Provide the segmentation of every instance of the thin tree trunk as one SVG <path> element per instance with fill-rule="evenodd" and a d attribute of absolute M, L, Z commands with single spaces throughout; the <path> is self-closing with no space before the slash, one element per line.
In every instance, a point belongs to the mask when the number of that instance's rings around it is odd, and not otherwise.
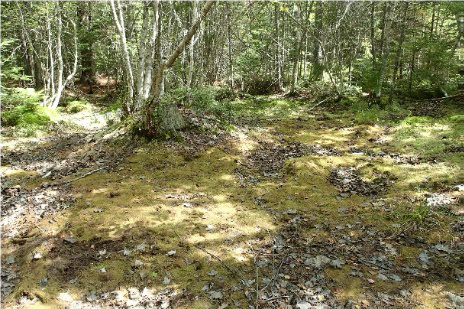
<path fill-rule="evenodd" d="M 189 48 L 189 65 L 187 81 L 187 88 L 191 88 L 193 76 L 194 66 L 194 46 L 196 41 L 195 40 L 195 35 L 193 35 L 190 41 Z M 194 23 L 198 18 L 197 4 L 198 4 L 197 0 L 193 0 L 192 19 L 192 23 Z"/>
<path fill-rule="evenodd" d="M 315 18 L 314 41 L 313 57 L 312 80 L 321 80 L 323 73 L 323 68 L 320 61 L 321 47 L 321 43 L 322 21 L 322 2 L 318 1 L 317 3 L 316 1 Z"/>
<path fill-rule="evenodd" d="M 409 3 L 407 2 L 406 1 L 403 10 L 403 21 L 401 25 L 400 36 L 395 59 L 395 66 L 392 79 L 392 85 L 390 90 L 389 99 L 388 101 L 390 105 L 393 101 L 393 97 L 395 89 L 396 91 L 396 86 L 398 69 L 400 64 L 400 60 L 402 51 L 402 46 L 405 38 L 405 34 L 406 20 Z"/>
<path fill-rule="evenodd" d="M 92 85 L 95 81 L 93 59 L 93 40 L 91 36 L 91 28 L 92 30 L 91 20 L 92 2 L 80 1 L 77 6 L 78 25 L 80 37 L 79 41 L 82 70 L 80 78 L 81 85 L 82 84 L 90 86 L 89 93 L 93 93 L 92 89 Z"/>

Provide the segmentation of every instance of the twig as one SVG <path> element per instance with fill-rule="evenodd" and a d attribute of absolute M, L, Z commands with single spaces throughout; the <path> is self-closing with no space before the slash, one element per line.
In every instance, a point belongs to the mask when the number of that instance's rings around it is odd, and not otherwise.
<path fill-rule="evenodd" d="M 45 231 L 36 223 L 33 224 L 42 232 L 42 233 L 47 234 L 46 231 Z"/>
<path fill-rule="evenodd" d="M 224 262 L 217 256 L 213 254 L 205 249 L 197 245 L 195 245 L 195 247 L 201 250 L 217 260 L 230 272 L 235 276 L 239 278 L 245 283 L 246 283 L 246 281 L 241 275 L 238 270 L 234 269 L 229 266 Z"/>
<path fill-rule="evenodd" d="M 267 285 L 261 289 L 261 292 L 268 288 L 273 281 L 277 276 L 284 262 L 288 256 L 288 253 L 282 260 L 277 270 L 277 271 L 273 276 Z"/>
<path fill-rule="evenodd" d="M 278 296 L 266 299 L 264 299 L 262 300 L 267 302 L 281 298 L 289 298 L 289 296 L 287 295 L 281 295 L 283 296 Z"/>
<path fill-rule="evenodd" d="M 332 97 L 327 97 L 327 98 L 321 101 L 314 106 L 309 109 L 308 108 L 308 112 L 314 109 L 325 102 L 331 98 Z"/>
<path fill-rule="evenodd" d="M 464 94 L 460 93 L 459 94 L 451 96 L 447 96 L 438 98 L 424 99 L 420 99 L 414 100 L 411 102 L 415 102 L 432 101 L 439 101 L 443 100 L 456 98 L 461 96 Z"/>
<path fill-rule="evenodd" d="M 58 185 L 67 184 L 83 178 L 88 176 L 105 168 L 106 167 L 103 167 L 96 169 L 84 174 L 84 175 L 78 177 L 70 180 L 64 181 L 56 184 L 54 185 Z"/>

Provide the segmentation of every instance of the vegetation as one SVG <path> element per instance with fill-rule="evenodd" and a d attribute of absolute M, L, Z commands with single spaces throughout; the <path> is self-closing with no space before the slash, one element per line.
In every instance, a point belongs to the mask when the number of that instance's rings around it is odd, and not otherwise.
<path fill-rule="evenodd" d="M 279 308 L 342 308 L 394 307 L 455 308 L 462 306 L 459 240 L 462 212 L 464 134 L 462 44 L 464 6 L 461 2 L 315 1 L 108 1 L 2 1 L 1 85 L 2 185 L 1 297 L 4 308 L 28 307 Z"/>

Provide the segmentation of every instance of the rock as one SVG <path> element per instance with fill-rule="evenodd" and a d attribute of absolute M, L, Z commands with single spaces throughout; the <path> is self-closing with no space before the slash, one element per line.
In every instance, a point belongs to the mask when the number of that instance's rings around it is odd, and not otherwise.
<path fill-rule="evenodd" d="M 208 274 L 210 276 L 214 276 L 218 274 L 218 271 L 214 270 L 210 271 Z"/>
<path fill-rule="evenodd" d="M 15 263 L 15 258 L 14 257 L 10 257 L 6 259 L 6 263 L 8 264 L 12 264 Z"/>
<path fill-rule="evenodd" d="M 34 254 L 33 259 L 34 260 L 38 260 L 42 258 L 42 254 L 38 252 Z"/>
<path fill-rule="evenodd" d="M 423 252 L 419 254 L 419 262 L 422 264 L 428 264 L 429 262 L 429 257 L 426 252 Z"/>
<path fill-rule="evenodd" d="M 124 256 L 129 256 L 131 254 L 131 250 L 130 250 L 126 248 L 124 248 L 123 253 Z"/>
<path fill-rule="evenodd" d="M 160 122 L 160 127 L 161 131 L 169 132 L 170 131 L 175 131 L 180 130 L 186 127 L 187 123 L 179 110 L 175 104 L 162 104 L 158 110 Z"/>
<path fill-rule="evenodd" d="M 402 281 L 401 277 L 395 274 L 392 274 L 388 276 L 393 280 L 397 282 L 401 282 Z"/>
<path fill-rule="evenodd" d="M 91 293 L 86 299 L 88 302 L 92 302 L 97 300 L 98 298 L 96 294 L 95 293 Z"/>
<path fill-rule="evenodd" d="M 223 297 L 223 293 L 220 291 L 210 291 L 209 294 L 210 294 L 210 298 L 214 300 L 216 299 L 216 300 L 224 298 Z"/>
<path fill-rule="evenodd" d="M 308 309 L 312 307 L 308 302 L 302 301 L 300 303 L 299 301 L 296 305 L 296 308 L 299 309 Z"/>
<path fill-rule="evenodd" d="M 70 244 L 74 244 L 78 241 L 74 238 L 71 237 L 69 238 L 64 239 L 64 242 Z"/>
<path fill-rule="evenodd" d="M 134 265 L 134 267 L 138 268 L 139 267 L 143 266 L 144 264 L 143 262 L 139 260 L 135 260 Z"/>
<path fill-rule="evenodd" d="M 176 250 L 172 250 L 168 252 L 167 255 L 170 256 L 174 256 L 176 254 Z"/>
<path fill-rule="evenodd" d="M 67 292 L 63 293 L 59 293 L 58 298 L 57 296 L 58 300 L 59 300 L 67 302 L 72 302 L 73 300 L 73 299 L 69 293 Z"/>
<path fill-rule="evenodd" d="M 136 288 L 134 287 L 132 287 L 128 289 L 128 293 L 129 297 L 131 300 L 138 299 L 141 297 L 140 291 Z"/>
<path fill-rule="evenodd" d="M 385 275 L 381 273 L 380 272 L 377 276 L 377 278 L 382 280 L 387 281 L 388 279 L 389 278 Z"/>
<path fill-rule="evenodd" d="M 170 284 L 171 281 L 172 280 L 167 277 L 164 277 L 163 282 L 163 284 L 167 285 Z"/>
<path fill-rule="evenodd" d="M 144 244 L 139 244 L 141 245 L 137 245 L 135 249 L 137 251 L 145 251 L 146 245 Z"/>
<path fill-rule="evenodd" d="M 44 278 L 39 282 L 39 286 L 44 287 L 48 285 L 48 278 Z"/>
<path fill-rule="evenodd" d="M 452 250 L 446 245 L 442 244 L 438 244 L 433 247 L 439 251 L 442 251 L 447 253 L 450 254 L 452 253 Z"/>
<path fill-rule="evenodd" d="M 210 232 L 215 230 L 215 227 L 212 225 L 207 225 L 207 228 L 206 226 L 205 230 Z"/>

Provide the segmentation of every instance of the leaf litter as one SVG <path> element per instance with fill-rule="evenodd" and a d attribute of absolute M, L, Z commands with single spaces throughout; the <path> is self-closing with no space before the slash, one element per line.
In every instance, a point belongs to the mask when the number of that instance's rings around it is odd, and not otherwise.
<path fill-rule="evenodd" d="M 243 277 L 233 288 L 225 286 L 217 269 L 206 273 L 211 281 L 203 285 L 203 290 L 209 299 L 222 308 L 241 302 L 229 298 L 233 290 L 242 293 L 250 304 L 255 304 L 257 308 L 293 306 L 297 308 L 356 308 L 364 305 L 403 307 L 410 305 L 410 294 L 401 290 L 397 293 L 377 293 L 367 289 L 366 299 L 341 301 L 337 296 L 339 284 L 332 276 L 333 272 L 348 272 L 350 277 L 363 279 L 364 288 L 374 287 L 380 282 L 385 281 L 402 287 L 405 281 L 436 276 L 434 266 L 437 258 L 446 260 L 445 271 L 450 275 L 438 274 L 443 278 L 449 278 L 453 274 L 453 280 L 460 281 L 463 275 L 454 269 L 458 261 L 454 248 L 446 243 L 428 244 L 414 238 L 407 240 L 401 235 L 386 242 L 384 233 L 365 223 L 353 222 L 333 225 L 327 222 L 319 222 L 300 209 L 290 208 L 283 212 L 287 217 L 276 217 L 276 223 L 281 227 L 278 232 L 254 240 L 252 249 L 245 253 L 255 256 L 252 263 L 256 271 L 241 273 Z M 285 177 L 284 165 L 287 160 L 310 155 L 323 156 L 342 156 L 343 152 L 331 147 L 323 147 L 281 139 L 273 143 L 261 142 L 255 150 L 238 162 L 235 173 L 242 186 L 258 186 L 261 181 Z M 81 300 L 74 300 L 68 292 L 62 291 L 58 297 L 72 308 L 86 307 L 88 302 L 95 306 L 118 305 L 116 306 L 171 308 L 183 293 L 173 289 L 151 290 L 147 285 L 114 291 L 90 292 Z M 38 211 L 38 221 L 74 205 L 70 186 L 58 187 L 48 184 L 34 191 L 21 187 L 7 185 L 2 203 L 15 208 L 18 201 L 26 205 L 28 197 L 35 198 L 33 211 Z M 368 182 L 362 179 L 357 168 L 338 166 L 331 171 L 328 180 L 339 190 L 340 202 L 356 195 L 372 198 L 387 194 L 391 186 L 391 174 L 378 173 L 373 181 Z M 66 168 L 56 163 L 42 163 L 34 166 L 34 160 L 46 160 L 47 152 L 40 158 L 28 157 L 27 153 L 17 166 L 35 169 L 52 180 L 76 173 L 85 166 L 95 166 L 113 158 L 104 155 L 102 151 L 95 151 L 88 156 L 97 161 L 70 163 Z M 128 259 L 131 254 L 144 257 L 152 252 L 152 245 L 143 243 L 133 246 L 105 247 L 97 241 L 92 244 L 94 253 L 88 255 L 88 259 L 101 259 L 115 255 Z M 194 158 L 208 147 L 222 143 L 227 138 L 223 134 L 207 142 L 207 134 L 196 136 L 187 134 L 185 157 Z M 21 279 L 15 272 L 15 267 L 2 267 L 2 297 L 10 295 Z M 62 239 L 66 246 L 55 250 L 50 257 L 67 256 L 71 252 L 86 251 L 90 243 L 81 243 L 75 236 Z M 413 245 L 423 249 L 415 258 L 421 270 L 396 258 L 401 254 L 398 248 L 405 245 Z M 303 232 L 307 229 L 314 229 L 327 234 L 327 238 L 309 238 Z M 446 198 L 434 196 L 429 202 L 430 206 L 450 204 Z M 353 211 L 347 204 L 341 204 L 335 209 L 342 215 L 349 215 Z M 162 251 L 173 260 L 182 255 L 175 250 Z M 463 300 L 449 291 L 448 298 L 458 305 Z M 186 196 L 170 195 L 165 198 L 186 201 L 191 200 Z M 159 279 L 165 285 L 171 284 L 171 278 L 163 274 Z M 186 209 L 197 208 L 196 203 L 186 202 L 180 204 Z M 74 147 L 84 136 L 77 136 L 75 141 L 71 138 L 68 147 Z M 420 164 L 413 160 L 399 159 L 398 164 Z M 135 268 L 147 267 L 140 259 L 133 262 Z M 7 257 L 5 265 L 11 265 L 17 263 L 13 257 Z M 49 279 L 44 277 L 38 284 L 46 288 Z M 17 153 L 11 153 L 7 163 L 21 156 Z M 104 208 L 95 208 L 94 213 L 104 215 Z M 215 230 L 214 225 L 206 225 L 205 231 L 211 232 Z M 59 200 L 48 193 L 59 190 Z M 266 199 L 258 199 L 258 204 L 265 207 Z M 23 232 L 19 230 L 9 234 L 18 236 Z M 110 272 L 110 268 L 102 267 L 101 271 Z M 353 230 L 358 233 L 355 237 L 350 234 Z M 377 204 L 382 209 L 386 208 L 385 204 Z M 76 262 L 87 257 L 76 257 Z M 176 147 L 171 141 L 166 144 Z M 149 181 L 145 178 L 138 177 L 142 181 Z M 72 279 L 75 272 L 69 272 Z M 358 148 L 353 153 L 361 153 Z M 69 200 L 65 199 L 69 191 Z M 286 199 L 291 202 L 293 197 Z M 156 279 L 159 275 L 150 277 Z"/>

